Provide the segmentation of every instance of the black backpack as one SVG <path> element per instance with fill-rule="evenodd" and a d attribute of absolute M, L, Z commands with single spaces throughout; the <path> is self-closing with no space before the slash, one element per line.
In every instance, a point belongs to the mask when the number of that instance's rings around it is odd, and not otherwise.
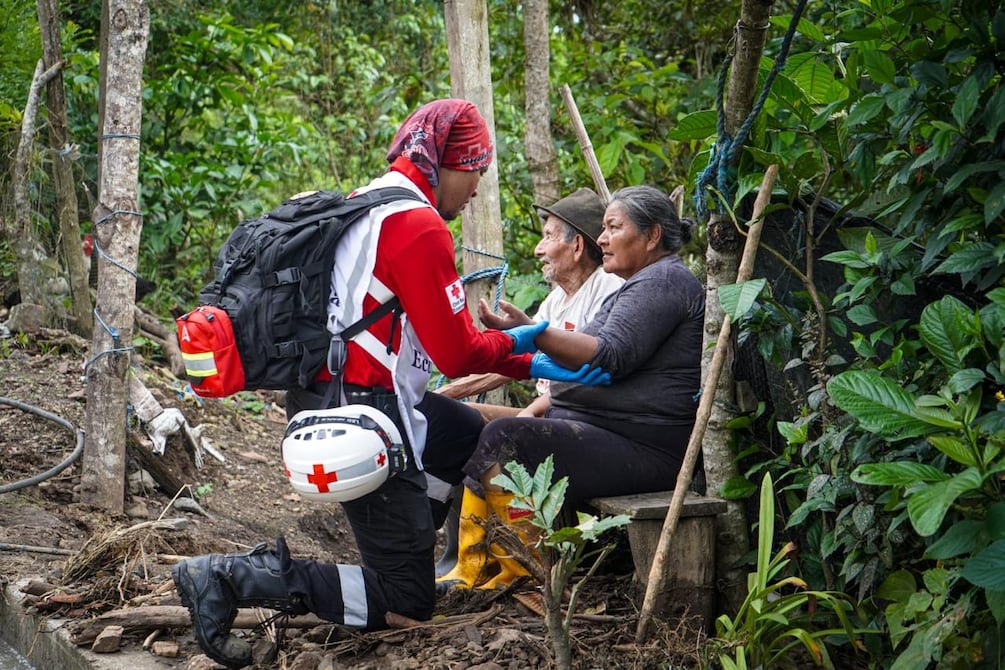
<path fill-rule="evenodd" d="M 178 336 L 187 375 L 196 394 L 206 397 L 224 397 L 241 390 L 270 389 L 278 390 L 309 385 L 326 362 L 332 337 L 326 328 L 332 269 L 336 246 L 344 231 L 374 206 L 404 199 L 422 201 L 414 192 L 402 187 L 385 187 L 348 198 L 337 192 L 319 191 L 291 199 L 259 218 L 242 221 L 225 241 L 214 263 L 215 279 L 200 292 L 200 307 L 177 319 Z M 341 333 L 341 340 L 347 341 L 386 314 L 401 306 L 395 297 Z"/>

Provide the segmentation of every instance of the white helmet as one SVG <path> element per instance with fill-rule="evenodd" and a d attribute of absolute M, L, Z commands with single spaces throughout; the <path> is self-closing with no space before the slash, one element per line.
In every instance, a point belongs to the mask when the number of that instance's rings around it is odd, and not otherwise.
<path fill-rule="evenodd" d="M 304 497 L 321 501 L 351 501 L 376 490 L 385 481 L 405 468 L 407 457 L 400 432 L 392 420 L 378 409 L 364 405 L 349 405 L 330 409 L 300 411 L 289 422 L 282 444 L 282 455 L 286 474 L 295 490 Z"/>

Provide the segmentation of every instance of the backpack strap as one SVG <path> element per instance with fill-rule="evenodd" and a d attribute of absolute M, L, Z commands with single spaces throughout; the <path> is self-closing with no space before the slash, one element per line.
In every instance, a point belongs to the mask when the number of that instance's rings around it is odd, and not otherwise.
<path fill-rule="evenodd" d="M 327 363 L 332 378 L 323 398 L 323 407 L 327 407 L 337 387 L 341 397 L 342 370 L 347 352 L 347 343 L 389 313 L 395 313 L 394 323 L 403 312 L 399 298 L 394 295 L 392 298 L 344 329 L 338 336 L 332 337 L 330 342 Z M 424 201 L 410 189 L 392 186 L 374 189 L 347 199 L 346 204 L 358 204 L 359 208 L 345 214 L 351 223 L 376 206 L 402 200 Z M 391 353 L 395 327 L 393 322 L 387 344 L 387 352 Z"/>

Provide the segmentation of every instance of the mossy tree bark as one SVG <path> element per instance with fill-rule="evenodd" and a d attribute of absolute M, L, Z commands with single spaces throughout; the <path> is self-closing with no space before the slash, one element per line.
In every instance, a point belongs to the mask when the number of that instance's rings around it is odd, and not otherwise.
<path fill-rule="evenodd" d="M 51 149 L 53 181 L 63 255 L 68 272 L 74 332 L 85 337 L 92 337 L 93 330 L 92 304 L 88 284 L 89 267 L 81 250 L 81 235 L 77 211 L 77 201 L 72 169 L 75 152 L 68 142 L 67 119 L 63 74 L 60 68 L 47 85 L 47 103 L 49 127 L 49 145 Z M 47 68 L 62 61 L 60 20 L 56 0 L 38 0 L 38 14 L 42 39 L 44 64 Z"/>

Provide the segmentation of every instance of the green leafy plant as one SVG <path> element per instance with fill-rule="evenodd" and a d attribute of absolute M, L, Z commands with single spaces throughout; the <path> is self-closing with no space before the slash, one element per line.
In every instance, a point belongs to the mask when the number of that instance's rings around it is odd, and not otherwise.
<path fill-rule="evenodd" d="M 577 511 L 578 525 L 554 529 L 565 498 L 569 478 L 563 477 L 553 484 L 554 468 L 553 457 L 549 455 L 531 477 L 523 465 L 517 462 L 506 463 L 505 469 L 510 475 L 498 474 L 491 482 L 514 494 L 512 507 L 530 511 L 529 523 L 539 531 L 536 548 L 527 548 L 516 532 L 508 527 L 499 542 L 516 556 L 543 586 L 546 624 L 552 641 L 556 663 L 561 668 L 572 668 L 569 633 L 579 591 L 614 547 L 611 543 L 598 548 L 596 544 L 602 534 L 611 529 L 628 524 L 631 519 L 626 515 L 601 518 Z M 590 566 L 586 574 L 573 584 L 567 610 L 564 616 L 562 610 L 563 596 L 574 573 L 589 560 Z"/>
<path fill-rule="evenodd" d="M 856 609 L 850 597 L 839 592 L 809 590 L 804 580 L 796 576 L 784 574 L 797 547 L 790 541 L 772 556 L 775 516 L 774 488 L 770 474 L 765 474 L 761 487 L 756 570 L 748 575 L 748 593 L 735 617 L 723 615 L 716 620 L 717 643 L 722 646 L 717 658 L 724 670 L 745 670 L 749 668 L 799 668 L 793 653 L 800 646 L 817 666 L 835 668 L 827 648 L 828 638 L 857 644 L 859 635 L 871 631 L 855 628 L 849 615 Z M 830 624 L 835 620 L 841 625 L 835 627 Z"/>
<path fill-rule="evenodd" d="M 855 418 L 861 427 L 894 445 L 907 444 L 906 448 L 890 449 L 890 458 L 860 465 L 851 474 L 853 481 L 888 491 L 883 498 L 888 508 L 905 516 L 914 532 L 927 542 L 918 585 L 913 571 L 903 569 L 890 574 L 876 595 L 891 602 L 884 610 L 893 648 L 910 639 L 893 664 L 897 670 L 923 666 L 935 660 L 942 667 L 955 667 L 964 659 L 1002 663 L 1000 628 L 1005 621 L 1005 505 L 1002 500 L 1002 478 L 1005 471 L 1005 396 L 1002 392 L 1005 351 L 1005 289 L 999 288 L 988 293 L 989 304 L 975 311 L 950 295 L 924 308 L 919 325 L 920 341 L 933 360 L 925 374 L 929 384 L 906 385 L 875 370 L 850 370 L 834 377 L 827 387 L 836 405 Z"/>

